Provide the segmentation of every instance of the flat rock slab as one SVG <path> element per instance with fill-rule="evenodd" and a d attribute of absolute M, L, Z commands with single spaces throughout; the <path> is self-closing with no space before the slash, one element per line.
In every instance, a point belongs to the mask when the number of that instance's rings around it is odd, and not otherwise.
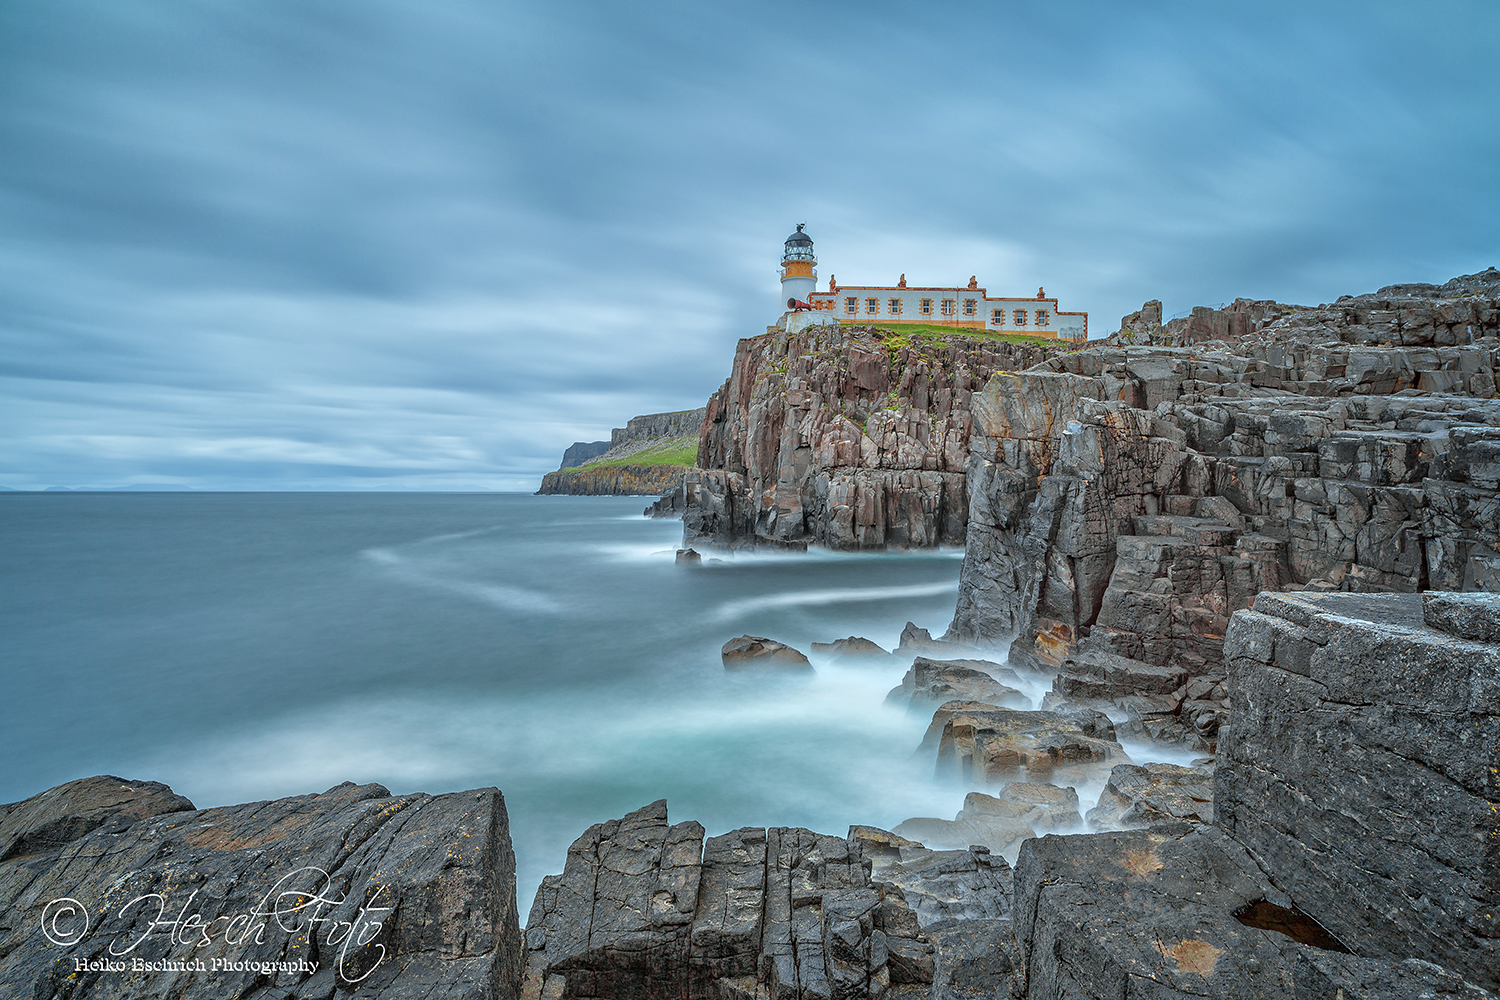
<path fill-rule="evenodd" d="M 1016 996 L 1036 999 L 1061 997 L 1216 998 L 1231 1000 L 1345 996 L 1389 1000 L 1442 993 L 1477 1000 L 1489 994 L 1426 962 L 1376 960 L 1314 946 L 1287 934 L 1243 923 L 1235 914 L 1270 909 L 1288 917 L 1282 924 L 1306 940 L 1317 938 L 1317 930 L 1270 881 L 1244 849 L 1215 828 L 1174 824 L 1141 831 L 1044 838 L 1024 844 L 1015 871 L 1015 937 L 1019 960 Z M 1320 940 L 1339 947 L 1325 932 Z"/>
<path fill-rule="evenodd" d="M 392 795 L 382 786 L 344 784 L 319 794 L 200 810 L 162 785 L 102 777 L 73 782 L 2 810 L 10 856 L 0 866 L 0 981 L 18 996 L 85 998 L 319 998 L 359 996 L 488 1000 L 516 996 L 521 976 L 514 865 L 503 796 L 493 788 L 439 795 Z"/>

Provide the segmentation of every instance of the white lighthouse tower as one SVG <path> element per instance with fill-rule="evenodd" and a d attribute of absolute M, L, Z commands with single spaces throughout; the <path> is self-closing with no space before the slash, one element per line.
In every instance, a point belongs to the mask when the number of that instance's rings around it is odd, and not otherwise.
<path fill-rule="evenodd" d="M 782 305 L 784 309 L 795 309 L 788 300 L 807 304 L 817 285 L 816 260 L 813 250 L 813 240 L 803 231 L 806 224 L 798 224 L 794 233 L 786 239 L 784 254 L 781 261 L 780 278 L 782 289 Z"/>

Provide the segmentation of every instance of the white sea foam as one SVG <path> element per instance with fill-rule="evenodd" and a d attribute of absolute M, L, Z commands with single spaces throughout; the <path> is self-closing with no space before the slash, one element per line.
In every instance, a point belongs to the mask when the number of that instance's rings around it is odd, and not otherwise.
<path fill-rule="evenodd" d="M 853 588 L 831 588 L 820 590 L 807 590 L 763 595 L 726 602 L 719 607 L 713 616 L 715 620 L 726 621 L 777 608 L 820 606 L 938 596 L 957 592 L 956 582 L 937 582 L 933 583 L 885 587 Z"/>
<path fill-rule="evenodd" d="M 428 590 L 453 594 L 501 609 L 523 613 L 558 614 L 563 610 L 563 603 L 536 589 L 443 575 L 454 571 L 440 563 L 433 567 L 420 559 L 401 555 L 388 549 L 365 549 L 362 555 L 370 561 L 384 568 L 389 578 L 398 582 Z"/>

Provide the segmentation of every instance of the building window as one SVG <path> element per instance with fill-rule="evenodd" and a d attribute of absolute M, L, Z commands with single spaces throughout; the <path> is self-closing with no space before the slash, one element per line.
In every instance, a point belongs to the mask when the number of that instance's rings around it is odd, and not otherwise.
<path fill-rule="evenodd" d="M 942 315 L 947 316 L 952 316 L 955 312 L 955 300 L 943 299 L 941 306 Z"/>
<path fill-rule="evenodd" d="M 993 326 L 1004 326 L 1005 313 L 1003 309 L 992 309 L 991 322 Z"/>
<path fill-rule="evenodd" d="M 965 316 L 976 316 L 977 308 L 976 300 L 972 299 L 964 299 L 963 312 Z"/>
<path fill-rule="evenodd" d="M 846 297 L 845 304 L 846 314 L 852 316 L 857 314 L 858 308 L 858 299 L 855 297 Z"/>
<path fill-rule="evenodd" d="M 922 315 L 931 315 L 933 310 L 933 300 L 929 298 L 924 298 L 920 300 L 920 311 Z"/>
<path fill-rule="evenodd" d="M 1049 325 L 1049 314 L 1048 310 L 1039 310 L 1035 311 L 1035 326 L 1044 327 Z"/>
<path fill-rule="evenodd" d="M 1013 313 L 1014 325 L 1018 327 L 1027 325 L 1027 310 L 1023 309 L 1016 309 Z"/>
<path fill-rule="evenodd" d="M 876 315 L 879 311 L 879 298 L 871 297 L 866 299 L 866 312 L 870 315 Z"/>
<path fill-rule="evenodd" d="M 888 302 L 888 310 L 889 314 L 894 316 L 901 315 L 902 311 L 902 300 L 898 298 L 891 298 Z"/>

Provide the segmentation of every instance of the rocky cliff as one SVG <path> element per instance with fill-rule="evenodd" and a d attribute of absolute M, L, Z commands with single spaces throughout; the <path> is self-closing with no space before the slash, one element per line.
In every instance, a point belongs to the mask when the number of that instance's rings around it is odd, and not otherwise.
<path fill-rule="evenodd" d="M 615 450 L 631 444 L 652 442 L 663 438 L 696 437 L 700 431 L 705 412 L 704 406 L 697 409 L 642 415 L 631 418 L 625 428 L 616 428 L 611 431 L 610 449 Z"/>
<path fill-rule="evenodd" d="M 642 415 L 631 418 L 626 427 L 612 429 L 610 442 L 576 443 L 565 452 L 560 470 L 545 475 L 537 494 L 545 495 L 661 495 L 671 491 L 680 483 L 687 466 L 680 457 L 696 440 L 705 412 L 704 407 L 694 410 Z"/>
<path fill-rule="evenodd" d="M 675 489 L 681 482 L 686 466 L 672 464 L 660 465 L 619 465 L 601 466 L 587 465 L 574 469 L 565 469 L 545 474 L 538 495 L 568 495 L 659 496 Z"/>
<path fill-rule="evenodd" d="M 1312 588 L 1355 591 L 1500 590 L 1500 400 L 1494 397 L 1500 326 L 1500 273 L 1491 271 L 1438 286 L 1399 286 L 1316 309 L 1269 310 L 1279 317 L 1252 332 L 1191 347 L 1103 347 L 1060 356 L 1020 373 L 997 373 L 972 401 L 975 426 L 968 469 L 968 542 L 951 639 L 982 645 L 1010 644 L 1012 662 L 1059 672 L 1050 704 L 1108 703 L 1131 718 L 1129 733 L 1209 750 L 1227 706 L 1215 689 L 1224 680 L 1223 637 L 1229 614 L 1248 606 L 1258 592 Z"/>
<path fill-rule="evenodd" d="M 577 467 L 588 461 L 599 457 L 609 450 L 611 442 L 605 441 L 595 442 L 575 442 L 566 449 L 559 469 L 565 469 Z"/>
<path fill-rule="evenodd" d="M 710 400 L 701 434 L 696 468 L 689 471 L 677 496 L 663 506 L 683 511 L 685 544 L 723 546 L 818 543 L 834 549 L 876 549 L 888 546 L 923 547 L 964 542 L 968 505 L 964 473 L 973 421 L 971 401 L 994 372 L 1031 366 L 1052 357 L 1060 348 L 1007 343 L 985 336 L 901 334 L 865 327 L 810 327 L 791 335 L 778 330 L 739 342 L 730 378 Z"/>

